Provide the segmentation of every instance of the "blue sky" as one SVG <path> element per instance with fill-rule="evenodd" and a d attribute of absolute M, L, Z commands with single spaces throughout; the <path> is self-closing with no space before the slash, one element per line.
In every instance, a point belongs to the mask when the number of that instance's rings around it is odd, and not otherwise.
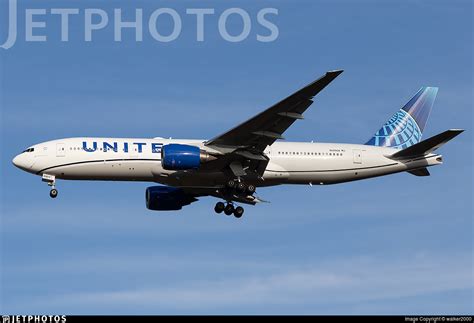
<path fill-rule="evenodd" d="M 19 41 L 9 50 L 0 49 L 1 74 L 1 284 L 0 313 L 73 313 L 78 314 L 271 313 L 362 314 L 473 313 L 472 126 L 473 87 L 472 72 L 472 1 L 222 1 L 186 2 L 164 1 L 19 1 Z M 424 178 L 403 174 L 326 187 L 288 186 L 261 189 L 258 194 L 272 203 L 247 208 L 242 219 L 213 214 L 214 198 L 204 198 L 179 212 L 159 213 L 146 210 L 143 194 L 148 183 L 58 182 L 60 197 L 50 200 L 47 187 L 39 178 L 14 168 L 10 160 L 30 144 L 57 138 L 78 136 L 210 138 L 241 122 L 330 70 L 342 68 L 346 71 L 318 96 L 303 121 L 295 124 L 285 135 L 288 140 L 363 143 L 422 86 L 438 86 L 440 90 L 424 134 L 425 138 L 450 128 L 465 128 L 466 132 L 441 149 L 446 163 L 431 170 L 432 176 Z M 83 8 L 104 8 L 112 18 L 113 8 L 121 8 L 131 19 L 134 8 L 143 8 L 145 17 L 159 7 L 173 7 L 183 18 L 183 32 L 177 40 L 166 44 L 154 41 L 146 31 L 143 42 L 135 43 L 133 31 L 125 31 L 122 43 L 113 42 L 113 26 L 97 32 L 92 43 L 84 43 Z M 24 40 L 24 8 L 80 8 L 82 13 L 70 21 L 70 42 L 60 42 L 58 17 L 46 16 L 48 42 L 31 43 Z M 240 43 L 225 42 L 217 31 L 217 16 L 231 6 L 249 11 L 253 24 L 249 38 Z M 261 43 L 254 38 L 265 31 L 255 23 L 258 10 L 266 7 L 278 8 L 279 15 L 268 18 L 279 27 L 279 36 L 275 42 Z M 217 14 L 206 19 L 205 42 L 195 41 L 195 20 L 184 14 L 186 8 L 214 8 Z M 1 43 L 7 36 L 7 1 L 0 0 Z M 239 20 L 230 20 L 229 31 L 238 32 Z M 171 25 L 163 21 L 163 32 Z"/>

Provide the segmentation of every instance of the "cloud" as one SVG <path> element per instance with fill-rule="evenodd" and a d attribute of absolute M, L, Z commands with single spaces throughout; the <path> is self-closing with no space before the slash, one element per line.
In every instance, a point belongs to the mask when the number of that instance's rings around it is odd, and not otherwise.
<path fill-rule="evenodd" d="M 55 308 L 75 304 L 76 308 L 90 308 L 96 306 L 100 308 L 115 307 L 125 311 L 138 308 L 165 308 L 171 311 L 198 311 L 225 308 L 237 309 L 241 306 L 279 306 L 282 310 L 301 305 L 330 304 L 352 304 L 361 302 L 396 299 L 426 294 L 469 289 L 473 288 L 472 268 L 469 255 L 461 255 L 437 257 L 422 255 L 415 255 L 407 259 L 352 258 L 311 265 L 304 268 L 294 268 L 290 266 L 278 271 L 276 264 L 267 264 L 266 269 L 244 275 L 232 275 L 231 270 L 225 279 L 221 274 L 211 278 L 191 281 L 184 279 L 182 284 L 170 286 L 163 282 L 157 282 L 154 286 L 132 287 L 115 290 L 97 290 L 88 292 L 68 293 L 51 298 L 43 305 Z M 199 257 L 190 260 L 187 266 L 191 272 L 194 268 L 193 264 L 197 262 L 199 267 Z M 187 265 L 179 261 L 179 266 Z M 206 270 L 204 265 L 198 270 Z M 211 262 L 208 269 L 213 270 Z"/>

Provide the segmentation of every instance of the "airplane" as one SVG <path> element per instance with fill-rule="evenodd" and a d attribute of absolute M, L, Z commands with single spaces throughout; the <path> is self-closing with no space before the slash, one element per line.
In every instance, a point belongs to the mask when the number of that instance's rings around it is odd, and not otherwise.
<path fill-rule="evenodd" d="M 215 212 L 242 218 L 245 209 L 235 203 L 253 205 L 265 201 L 256 195 L 256 188 L 287 184 L 324 185 L 348 182 L 403 172 L 418 176 L 430 176 L 427 167 L 442 164 L 443 160 L 436 150 L 461 133 L 463 129 L 451 129 L 422 141 L 421 137 L 438 91 L 437 87 L 423 87 L 374 134 L 365 144 L 355 144 L 281 141 L 283 133 L 297 120 L 303 119 L 303 114 L 312 104 L 315 96 L 344 71 L 334 69 L 266 110 L 222 134 L 208 140 L 166 139 L 159 137 L 150 139 L 136 138 L 71 138 L 48 141 L 31 146 L 15 157 L 12 162 L 17 167 L 27 172 L 38 175 L 51 187 L 50 197 L 57 198 L 56 180 L 87 180 L 155 182 L 162 185 L 147 187 L 145 196 L 147 209 L 158 211 L 168 211 L 179 210 L 205 196 L 212 196 L 221 200 L 215 206 Z"/>

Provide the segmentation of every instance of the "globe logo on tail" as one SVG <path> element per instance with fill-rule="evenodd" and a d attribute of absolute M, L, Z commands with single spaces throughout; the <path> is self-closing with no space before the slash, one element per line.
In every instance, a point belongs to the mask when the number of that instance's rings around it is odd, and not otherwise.
<path fill-rule="evenodd" d="M 422 87 L 403 108 L 398 111 L 384 124 L 365 145 L 370 145 L 403 149 L 407 148 L 421 141 L 421 136 L 432 108 L 435 99 L 437 94 L 438 88 L 434 87 Z"/>
<path fill-rule="evenodd" d="M 391 117 L 373 137 L 374 142 L 373 144 L 377 146 L 385 146 L 403 149 L 408 147 L 420 141 L 421 139 L 421 130 L 413 118 L 408 113 L 403 110 L 400 110 Z"/>

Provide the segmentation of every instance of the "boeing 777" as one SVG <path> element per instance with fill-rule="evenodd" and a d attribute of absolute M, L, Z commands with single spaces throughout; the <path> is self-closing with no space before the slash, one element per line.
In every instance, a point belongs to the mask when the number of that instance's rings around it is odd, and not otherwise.
<path fill-rule="evenodd" d="M 220 135 L 208 140 L 163 139 L 159 137 L 151 139 L 121 138 L 68 138 L 39 143 L 28 148 L 13 159 L 13 164 L 23 170 L 38 175 L 51 186 L 50 197 L 57 198 L 56 180 L 75 180 L 140 181 L 162 184 L 146 188 L 146 205 L 148 209 L 159 211 L 179 210 L 205 196 L 213 196 L 221 200 L 215 206 L 215 211 L 240 218 L 245 210 L 236 204 L 247 204 L 254 205 L 262 201 L 256 194 L 256 188 L 286 184 L 323 185 L 341 183 L 403 172 L 407 172 L 416 176 L 429 176 L 428 167 L 442 164 L 442 156 L 434 152 L 464 130 L 451 129 L 422 141 L 421 137 L 437 93 L 437 87 L 422 87 L 408 103 L 398 111 L 364 144 L 290 142 L 280 141 L 284 132 L 297 120 L 303 119 L 303 114 L 312 104 L 315 96 L 338 76 L 342 70 L 328 72 L 320 78 L 250 119 Z"/>

